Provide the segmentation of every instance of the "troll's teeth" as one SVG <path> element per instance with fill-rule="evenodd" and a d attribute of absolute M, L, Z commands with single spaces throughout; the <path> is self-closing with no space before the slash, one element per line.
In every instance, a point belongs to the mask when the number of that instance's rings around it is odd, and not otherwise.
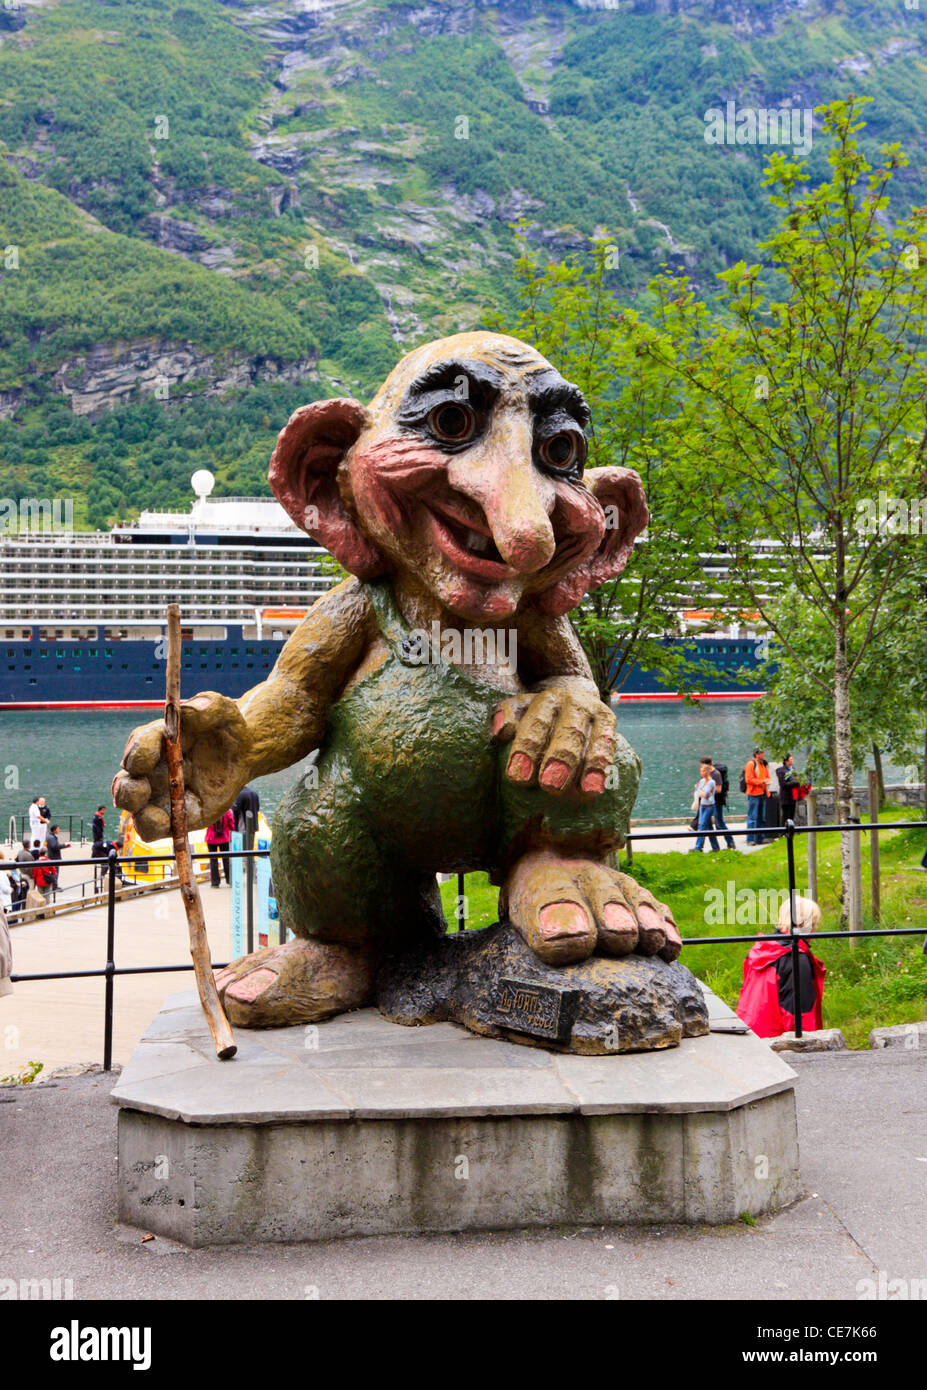
<path fill-rule="evenodd" d="M 467 548 L 472 552 L 479 553 L 483 553 L 489 549 L 490 542 L 489 538 L 482 534 L 470 529 L 467 534 L 466 541 Z"/>

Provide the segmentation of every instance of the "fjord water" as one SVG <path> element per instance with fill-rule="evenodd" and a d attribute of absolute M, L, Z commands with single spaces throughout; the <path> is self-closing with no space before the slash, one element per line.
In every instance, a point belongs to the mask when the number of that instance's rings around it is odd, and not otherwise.
<path fill-rule="evenodd" d="M 0 838 L 5 838 L 9 815 L 24 815 L 34 795 L 45 795 L 55 817 L 62 820 L 70 813 L 84 817 L 86 834 L 96 807 L 102 802 L 109 808 L 107 831 L 119 824 L 117 813 L 111 808 L 110 785 L 132 726 L 155 716 L 156 711 L 0 711 Z M 745 811 L 745 800 L 737 790 L 740 769 L 752 751 L 751 701 L 719 701 L 699 707 L 676 704 L 624 704 L 617 708 L 619 728 L 640 756 L 644 767 L 634 818 L 687 818 L 700 755 L 709 754 L 731 767 L 732 814 Z M 298 766 L 254 782 L 268 819 L 298 774 Z M 779 750 L 769 750 L 778 762 Z"/>

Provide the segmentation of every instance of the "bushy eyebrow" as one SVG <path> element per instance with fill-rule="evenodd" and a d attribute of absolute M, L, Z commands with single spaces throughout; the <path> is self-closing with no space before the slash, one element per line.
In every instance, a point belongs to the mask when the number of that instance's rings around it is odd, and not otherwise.
<path fill-rule="evenodd" d="M 462 376 L 466 378 L 472 390 L 472 395 L 482 408 L 489 409 L 504 389 L 512 384 L 506 374 L 483 361 L 450 359 L 434 363 L 411 382 L 404 395 L 398 413 L 399 424 L 413 424 L 428 397 L 443 391 L 455 390 Z M 554 368 L 541 368 L 523 378 L 527 400 L 533 415 L 544 418 L 565 409 L 583 429 L 590 420 L 590 411 L 584 397 L 577 387 L 566 381 Z"/>
<path fill-rule="evenodd" d="M 549 415 L 561 409 L 568 411 L 584 429 L 591 416 L 590 408 L 580 390 L 553 369 L 543 369 L 528 379 L 527 397 L 530 407 L 535 415 Z"/>
<path fill-rule="evenodd" d="M 460 378 L 465 377 L 469 383 L 481 389 L 484 399 L 491 403 L 505 386 L 505 377 L 501 372 L 485 363 L 476 361 L 444 360 L 433 364 L 412 381 L 405 394 L 402 408 L 412 405 L 421 398 L 439 390 L 456 388 Z"/>

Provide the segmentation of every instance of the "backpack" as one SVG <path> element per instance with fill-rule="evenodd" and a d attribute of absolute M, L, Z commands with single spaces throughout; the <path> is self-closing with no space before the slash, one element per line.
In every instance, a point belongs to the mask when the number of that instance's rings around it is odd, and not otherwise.
<path fill-rule="evenodd" d="M 721 786 L 720 791 L 722 801 L 726 801 L 728 797 L 730 789 L 728 770 L 728 766 L 723 763 L 715 763 L 714 766 L 721 776 Z"/>
<path fill-rule="evenodd" d="M 745 768 L 741 775 L 739 784 L 741 793 L 746 793 L 747 789 L 746 770 L 745 772 Z"/>

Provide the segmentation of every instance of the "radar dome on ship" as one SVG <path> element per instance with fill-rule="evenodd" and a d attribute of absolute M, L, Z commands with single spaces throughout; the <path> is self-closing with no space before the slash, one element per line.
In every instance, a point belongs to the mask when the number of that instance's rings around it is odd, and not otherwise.
<path fill-rule="evenodd" d="M 191 477 L 190 481 L 192 489 L 199 499 L 204 499 L 209 496 L 214 487 L 215 479 L 211 471 L 207 469 L 198 469 Z"/>

